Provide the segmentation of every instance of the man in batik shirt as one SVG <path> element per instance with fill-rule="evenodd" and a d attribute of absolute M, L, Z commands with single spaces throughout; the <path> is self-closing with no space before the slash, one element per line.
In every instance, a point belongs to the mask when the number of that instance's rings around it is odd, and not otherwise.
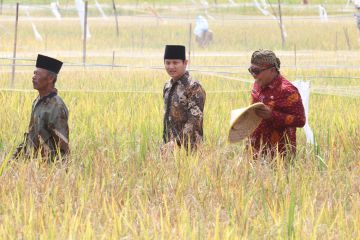
<path fill-rule="evenodd" d="M 258 127 L 251 136 L 251 145 L 257 157 L 264 154 L 276 155 L 277 152 L 284 156 L 289 152 L 295 154 L 296 150 L 296 128 L 305 126 L 305 115 L 301 97 L 296 87 L 280 74 L 280 61 L 272 51 L 268 50 L 258 50 L 253 53 L 251 60 L 251 64 L 249 71 L 255 79 L 255 82 L 252 91 L 252 103 L 262 102 L 266 106 L 256 109 L 256 114 L 263 119 Z"/>
<path fill-rule="evenodd" d="M 175 144 L 180 147 L 182 146 L 186 149 L 190 148 L 192 150 L 196 149 L 197 145 L 203 141 L 203 114 L 206 95 L 200 83 L 191 77 L 189 73 L 186 69 L 188 61 L 186 60 L 185 53 L 185 47 L 177 45 L 167 45 L 165 49 L 164 60 L 165 69 L 171 78 L 165 85 L 163 90 L 164 106 L 164 124 L 163 139 L 165 144 L 162 149 L 172 150 Z"/>

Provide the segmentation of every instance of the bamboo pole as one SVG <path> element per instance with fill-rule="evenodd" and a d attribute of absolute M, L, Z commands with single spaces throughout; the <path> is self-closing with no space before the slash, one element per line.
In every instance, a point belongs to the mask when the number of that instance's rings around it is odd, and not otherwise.
<path fill-rule="evenodd" d="M 282 48 L 284 49 L 286 45 L 286 41 L 285 36 L 283 25 L 282 17 L 281 4 L 280 0 L 278 0 L 278 5 L 279 17 L 281 33 L 282 43 Z"/>
<path fill-rule="evenodd" d="M 17 3 L 16 6 L 16 10 L 15 27 L 14 45 L 13 52 L 12 70 L 11 84 L 11 88 L 15 87 L 14 86 L 15 76 L 16 56 L 17 48 L 17 43 L 18 27 L 19 9 L 19 3 Z"/>
<path fill-rule="evenodd" d="M 116 28 L 117 37 L 119 37 L 119 29 L 118 20 L 118 16 L 116 7 L 115 0 L 112 0 L 114 13 Z"/>
<path fill-rule="evenodd" d="M 86 63 L 86 49 L 87 45 L 86 47 L 87 41 L 87 22 L 88 6 L 88 1 L 85 1 L 85 7 L 84 5 L 85 10 L 84 19 L 84 25 L 83 46 L 83 64 L 85 67 Z"/>

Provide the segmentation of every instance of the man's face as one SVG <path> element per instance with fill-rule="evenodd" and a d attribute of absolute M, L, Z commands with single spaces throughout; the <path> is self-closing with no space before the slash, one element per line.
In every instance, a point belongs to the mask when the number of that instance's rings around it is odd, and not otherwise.
<path fill-rule="evenodd" d="M 34 74 L 32 78 L 33 86 L 33 88 L 39 91 L 45 90 L 48 89 L 49 85 L 51 85 L 53 84 L 51 75 L 49 73 L 47 70 L 40 68 L 36 68 L 34 72 Z"/>
<path fill-rule="evenodd" d="M 185 71 L 186 73 L 187 60 L 175 59 L 165 59 L 164 63 L 165 67 L 166 70 L 168 74 L 172 79 L 177 80 L 184 75 Z"/>
<path fill-rule="evenodd" d="M 249 69 L 250 74 L 252 75 L 258 85 L 262 87 L 266 87 L 274 78 L 275 75 L 274 74 L 275 69 L 273 66 L 269 67 L 263 67 L 253 64 L 252 63 Z"/>

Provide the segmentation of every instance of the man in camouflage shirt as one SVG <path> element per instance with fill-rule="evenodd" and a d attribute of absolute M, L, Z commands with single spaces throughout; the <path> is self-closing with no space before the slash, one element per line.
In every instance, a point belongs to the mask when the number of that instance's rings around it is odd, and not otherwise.
<path fill-rule="evenodd" d="M 55 87 L 55 83 L 57 79 L 57 75 L 62 67 L 62 62 L 46 56 L 38 55 L 36 66 L 32 80 L 34 89 L 38 91 L 39 95 L 33 103 L 31 117 L 28 131 L 25 135 L 23 143 L 19 145 L 12 158 L 17 158 L 21 155 L 23 155 L 27 158 L 40 156 L 46 161 L 53 161 L 57 159 L 63 159 L 69 152 L 69 138 L 68 115 L 68 110 L 62 99 L 57 95 L 57 91 Z"/>
<path fill-rule="evenodd" d="M 189 146 L 191 150 L 196 149 L 197 145 L 203 141 L 203 114 L 206 95 L 200 83 L 192 78 L 186 70 L 187 62 L 185 55 L 185 47 L 176 45 L 167 45 L 165 49 L 164 59 L 165 69 L 171 78 L 165 85 L 163 92 L 164 104 L 165 106 L 163 139 L 165 144 L 162 149 L 173 149 L 176 143 L 179 147 L 184 146 L 187 150 Z"/>

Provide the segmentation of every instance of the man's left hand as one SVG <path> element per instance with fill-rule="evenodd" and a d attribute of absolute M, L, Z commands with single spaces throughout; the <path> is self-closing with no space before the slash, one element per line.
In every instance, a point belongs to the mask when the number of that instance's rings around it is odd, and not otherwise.
<path fill-rule="evenodd" d="M 161 155 L 163 158 L 167 157 L 174 151 L 175 147 L 175 142 L 173 141 L 171 141 L 167 143 L 162 146 L 161 145 L 160 152 L 161 150 Z"/>
<path fill-rule="evenodd" d="M 265 105 L 261 106 L 260 106 L 256 108 L 255 107 L 255 111 L 256 115 L 260 117 L 261 118 L 266 120 L 271 118 L 272 116 L 272 112 L 271 108 Z"/>

